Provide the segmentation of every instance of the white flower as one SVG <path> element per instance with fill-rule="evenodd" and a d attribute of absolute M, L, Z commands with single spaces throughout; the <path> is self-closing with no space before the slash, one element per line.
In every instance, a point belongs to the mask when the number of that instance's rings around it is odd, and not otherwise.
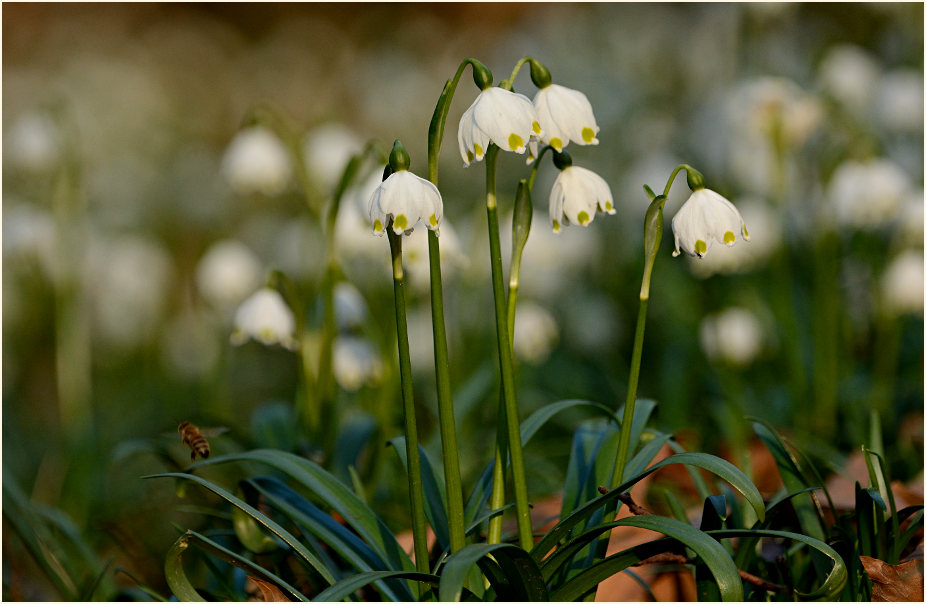
<path fill-rule="evenodd" d="M 691 257 L 689 262 L 693 275 L 704 278 L 717 274 L 731 274 L 742 273 L 766 264 L 771 255 L 780 247 L 783 241 L 782 227 L 780 215 L 769 206 L 768 202 L 755 199 L 739 200 L 737 206 L 745 222 L 749 223 L 753 231 L 748 246 L 734 250 L 730 247 L 723 246 L 713 249 L 710 254 L 701 258 Z"/>
<path fill-rule="evenodd" d="M 377 187 L 370 200 L 369 215 L 375 234 L 382 236 L 391 219 L 393 231 L 398 235 L 411 232 L 419 221 L 423 221 L 426 227 L 438 233 L 443 211 L 441 194 L 434 184 L 405 170 L 400 170 L 391 175 Z"/>
<path fill-rule="evenodd" d="M 699 337 L 702 348 L 711 360 L 721 360 L 737 366 L 744 366 L 750 364 L 760 352 L 762 345 L 762 327 L 753 313 L 743 308 L 731 307 L 704 319 L 700 326 Z"/>
<path fill-rule="evenodd" d="M 303 146 L 306 168 L 315 180 L 319 182 L 325 191 L 331 190 L 339 181 L 344 170 L 352 156 L 362 151 L 364 142 L 352 131 L 344 125 L 337 123 L 326 123 L 314 129 L 305 136 Z"/>
<path fill-rule="evenodd" d="M 549 311 L 539 305 L 529 302 L 525 302 L 519 305 L 513 340 L 513 351 L 517 357 L 531 364 L 539 364 L 547 359 L 557 343 L 559 335 L 559 329 L 556 321 Z"/>
<path fill-rule="evenodd" d="M 348 330 L 362 326 L 368 315 L 367 304 L 361 292 L 353 285 L 345 280 L 335 284 L 333 295 L 335 314 L 339 330 Z"/>
<path fill-rule="evenodd" d="M 383 374 L 383 365 L 375 348 L 366 339 L 354 336 L 339 336 L 334 340 L 332 355 L 332 369 L 336 380 L 341 387 L 348 391 L 355 391 L 364 385 L 372 385 L 379 381 Z"/>
<path fill-rule="evenodd" d="M 215 243 L 207 250 L 197 265 L 195 277 L 197 286 L 200 292 L 207 301 L 219 310 L 231 309 L 240 303 L 245 297 L 259 286 L 261 277 L 262 267 L 260 260 L 249 248 L 239 241 L 231 240 L 223 240 Z"/>
<path fill-rule="evenodd" d="M 741 232 L 745 240 L 749 241 L 749 235 L 742 217 L 734 205 L 718 193 L 705 188 L 695 190 L 674 216 L 672 222 L 672 228 L 675 238 L 675 249 L 672 256 L 678 256 L 681 251 L 693 256 L 701 257 L 705 255 L 715 240 L 728 246 L 734 245 L 737 231 Z"/>
<path fill-rule="evenodd" d="M 482 91 L 473 103 L 464 113 L 459 124 L 458 135 L 459 148 L 465 166 L 482 159 L 490 143 L 494 143 L 504 150 L 523 154 L 532 137 L 541 137 L 543 133 L 537 112 L 530 100 L 525 96 L 497 87 L 491 87 Z"/>
<path fill-rule="evenodd" d="M 876 109 L 875 119 L 890 131 L 915 134 L 923 132 L 924 81 L 922 72 L 911 69 L 899 69 L 886 74 L 881 80 L 875 105 Z"/>
<path fill-rule="evenodd" d="M 610 188 L 604 179 L 590 170 L 576 166 L 568 166 L 559 173 L 550 191 L 549 214 L 554 232 L 559 232 L 563 224 L 576 224 L 587 226 L 594 218 L 597 212 L 615 214 L 613 199 Z"/>
<path fill-rule="evenodd" d="M 245 343 L 248 339 L 252 338 L 266 345 L 280 344 L 286 348 L 294 351 L 297 347 L 295 335 L 295 319 L 293 313 L 279 293 L 275 290 L 263 287 L 242 303 L 235 314 L 234 323 L 234 329 L 230 339 L 232 343 L 238 345 Z"/>
<path fill-rule="evenodd" d="M 891 261 L 886 270 L 882 279 L 882 288 L 883 306 L 890 314 L 922 314 L 924 306 L 924 258 L 921 250 L 909 250 L 902 253 Z"/>
<path fill-rule="evenodd" d="M 590 104 L 585 94 L 579 91 L 555 84 L 551 84 L 537 92 L 533 100 L 543 131 L 541 141 L 560 151 L 572 141 L 582 145 L 597 145 L 599 142 L 596 136 L 600 129 L 597 124 Z"/>
<path fill-rule="evenodd" d="M 59 131 L 56 123 L 49 114 L 42 112 L 33 112 L 21 116 L 11 125 L 4 144 L 4 155 L 14 166 L 29 171 L 41 172 L 53 168 L 59 158 L 61 144 Z"/>
<path fill-rule="evenodd" d="M 868 110 L 877 91 L 881 68 L 873 56 L 859 46 L 839 45 L 829 50 L 819 65 L 818 79 L 823 90 L 840 102 L 857 115 L 862 115 Z"/>
<path fill-rule="evenodd" d="M 833 174 L 828 189 L 829 202 L 834 211 L 836 221 L 841 225 L 860 228 L 881 226 L 896 217 L 911 188 L 908 176 L 894 163 L 886 159 L 879 159 L 866 162 L 848 161 L 840 165 Z"/>
<path fill-rule="evenodd" d="M 240 194 L 259 193 L 270 196 L 283 192 L 289 184 L 292 173 L 292 166 L 286 148 L 276 135 L 265 127 L 256 126 L 238 132 L 230 144 L 223 157 L 221 171 L 233 189 Z"/>

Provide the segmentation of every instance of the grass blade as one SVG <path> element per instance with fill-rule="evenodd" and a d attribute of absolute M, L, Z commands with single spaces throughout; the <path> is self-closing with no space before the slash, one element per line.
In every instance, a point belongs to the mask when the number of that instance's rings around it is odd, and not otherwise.
<path fill-rule="evenodd" d="M 343 600 L 361 588 L 375 582 L 391 579 L 401 579 L 417 581 L 434 585 L 438 584 L 438 578 L 434 575 L 410 571 L 368 571 L 347 577 L 327 588 L 316 596 L 315 601 L 326 602 L 335 602 Z"/>
<path fill-rule="evenodd" d="M 517 546 L 503 543 L 499 544 L 470 544 L 448 557 L 440 577 L 439 593 L 442 601 L 460 601 L 464 584 L 474 565 L 482 562 L 490 554 L 499 565 L 501 573 L 492 572 L 486 565 L 481 565 L 500 599 L 527 601 L 546 601 L 548 597 L 545 583 L 539 568 L 527 552 Z"/>
<path fill-rule="evenodd" d="M 182 563 L 182 556 L 189 546 L 189 535 L 182 535 L 173 545 L 168 552 L 165 561 L 165 578 L 169 587 L 179 601 L 193 602 L 206 601 L 195 589 L 184 571 Z"/>

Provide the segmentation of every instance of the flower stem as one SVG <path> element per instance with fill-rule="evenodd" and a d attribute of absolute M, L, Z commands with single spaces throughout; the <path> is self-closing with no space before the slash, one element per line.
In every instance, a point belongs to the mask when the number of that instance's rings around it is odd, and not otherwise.
<path fill-rule="evenodd" d="M 512 467 L 519 539 L 521 547 L 528 551 L 532 548 L 533 542 L 531 522 L 527 494 L 526 479 L 513 375 L 513 367 L 511 341 L 509 336 L 505 293 L 503 277 L 496 194 L 496 170 L 498 146 L 491 143 L 485 157 L 486 165 L 486 198 L 493 288 L 503 404 L 505 409 L 508 446 Z"/>
<path fill-rule="evenodd" d="M 398 351 L 402 393 L 404 407 L 408 471 L 409 493 L 416 568 L 419 572 L 429 572 L 427 540 L 427 526 L 424 511 L 424 499 L 413 390 L 405 305 L 405 286 L 402 262 L 402 242 L 400 236 L 387 229 L 392 259 Z"/>

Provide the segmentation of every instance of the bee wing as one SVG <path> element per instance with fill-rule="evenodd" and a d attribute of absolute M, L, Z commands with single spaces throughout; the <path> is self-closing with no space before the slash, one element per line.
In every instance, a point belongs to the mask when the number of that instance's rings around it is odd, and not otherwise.
<path fill-rule="evenodd" d="M 200 433 L 204 436 L 209 438 L 219 436 L 225 433 L 230 431 L 230 428 L 222 426 L 216 427 L 201 428 Z"/>

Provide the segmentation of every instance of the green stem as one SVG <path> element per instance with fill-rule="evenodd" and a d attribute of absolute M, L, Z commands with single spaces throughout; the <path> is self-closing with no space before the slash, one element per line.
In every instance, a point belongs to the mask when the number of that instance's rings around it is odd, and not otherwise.
<path fill-rule="evenodd" d="M 462 483 L 452 393 L 450 385 L 448 348 L 444 314 L 439 239 L 435 232 L 428 230 L 428 243 L 432 321 L 439 422 L 441 436 L 444 471 L 447 493 L 448 523 L 451 552 L 460 551 L 466 544 Z M 461 63 L 452 79 L 447 81 L 436 106 L 429 128 L 428 141 L 428 179 L 436 186 L 438 182 L 438 162 L 447 115 L 458 82 L 467 65 L 473 63 L 475 59 L 466 59 Z"/>
<path fill-rule="evenodd" d="M 418 440 L 409 348 L 405 300 L 405 286 L 402 262 L 402 238 L 387 228 L 392 259 L 398 350 L 402 395 L 404 407 L 409 491 L 416 570 L 425 573 L 429 571 L 429 558 L 427 544 L 427 526 L 424 511 L 424 498 Z"/>
<path fill-rule="evenodd" d="M 498 146 L 491 143 L 485 157 L 486 165 L 486 197 L 493 289 L 503 402 L 505 408 L 508 446 L 512 467 L 519 540 L 522 548 L 529 552 L 533 545 L 532 529 L 527 494 L 526 479 L 513 375 L 513 367 L 511 343 L 508 327 L 497 210 L 496 187 L 496 170 Z"/>
<path fill-rule="evenodd" d="M 648 299 L 641 296 L 634 340 L 627 394 L 625 401 L 625 407 L 622 422 L 618 453 L 615 466 L 613 485 L 622 484 L 628 455 L 629 443 L 635 404 L 641 360 Z M 646 279 L 645 286 L 650 285 Z"/>

